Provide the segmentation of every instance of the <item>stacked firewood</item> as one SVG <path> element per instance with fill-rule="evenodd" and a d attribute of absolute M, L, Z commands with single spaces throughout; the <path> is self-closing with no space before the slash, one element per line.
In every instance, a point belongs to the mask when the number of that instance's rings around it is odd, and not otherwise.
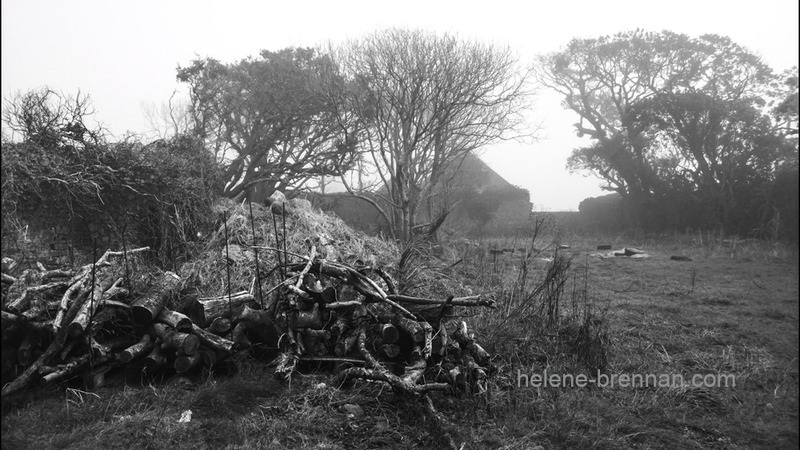
<path fill-rule="evenodd" d="M 486 376 L 493 370 L 488 353 L 469 335 L 465 322 L 454 320 L 454 308 L 459 307 L 494 307 L 494 302 L 476 297 L 437 299 L 416 298 L 398 294 L 391 276 L 383 270 L 364 267 L 358 269 L 341 263 L 315 258 L 316 250 L 312 247 L 306 262 L 289 267 L 286 280 L 281 283 L 282 288 L 269 299 L 257 327 L 268 327 L 283 335 L 287 341 L 279 358 L 276 373 L 289 375 L 297 363 L 305 361 L 330 361 L 339 363 L 338 378 L 343 382 L 361 378 L 386 382 L 399 392 L 418 393 L 458 386 L 471 389 L 483 389 Z"/>
<path fill-rule="evenodd" d="M 122 252 L 108 252 L 96 262 L 73 271 L 30 269 L 15 277 L 3 272 L 2 340 L 20 342 L 15 355 L 2 357 L 6 365 L 9 359 L 17 370 L 16 378 L 2 388 L 3 397 L 38 383 L 53 383 L 82 375 L 95 386 L 101 385 L 108 371 L 136 362 L 152 373 L 171 371 L 186 373 L 230 361 L 235 355 L 260 349 L 275 357 L 277 376 L 288 377 L 302 364 L 335 367 L 337 382 L 344 383 L 359 378 L 387 382 L 398 392 L 419 394 L 431 390 L 457 389 L 475 391 L 484 389 L 487 376 L 494 370 L 488 353 L 474 340 L 463 321 L 456 320 L 455 307 L 494 307 L 493 301 L 474 297 L 431 299 L 406 296 L 396 292 L 395 283 L 385 270 L 328 261 L 318 256 L 314 245 L 308 244 L 309 253 L 300 263 L 280 265 L 280 278 L 270 287 L 266 280 L 254 279 L 250 290 L 213 298 L 179 297 L 184 284 L 174 272 L 152 274 L 146 288 L 129 293 L 126 258 L 148 249 L 143 248 Z"/>

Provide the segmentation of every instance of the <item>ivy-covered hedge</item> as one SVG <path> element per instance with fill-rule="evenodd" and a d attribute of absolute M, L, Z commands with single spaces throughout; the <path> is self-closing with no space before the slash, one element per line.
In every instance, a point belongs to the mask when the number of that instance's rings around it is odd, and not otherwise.
<path fill-rule="evenodd" d="M 25 217 L 36 216 L 38 208 L 47 208 L 50 218 L 54 211 L 67 222 L 77 218 L 95 218 L 106 224 L 112 224 L 113 232 L 124 233 L 127 243 L 151 246 L 160 258 L 173 258 L 213 218 L 211 207 L 221 190 L 221 176 L 211 154 L 205 150 L 200 141 L 186 136 L 180 136 L 167 140 L 159 140 L 145 144 L 133 139 L 115 143 L 87 142 L 53 139 L 26 139 L 21 142 L 2 142 L 2 199 L 3 233 L 15 233 L 25 226 Z"/>

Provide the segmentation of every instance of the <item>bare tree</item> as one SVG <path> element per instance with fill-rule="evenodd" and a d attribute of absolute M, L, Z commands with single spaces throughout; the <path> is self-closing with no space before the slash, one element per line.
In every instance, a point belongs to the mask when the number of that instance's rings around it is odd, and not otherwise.
<path fill-rule="evenodd" d="M 4 137 L 11 141 L 21 140 L 48 147 L 67 145 L 82 147 L 87 144 L 98 144 L 103 140 L 104 131 L 100 125 L 90 126 L 86 120 L 95 113 L 89 96 L 78 92 L 75 96 L 59 93 L 47 87 L 39 89 L 16 93 L 5 99 L 2 111 L 2 120 L 4 128 Z"/>
<path fill-rule="evenodd" d="M 419 30 L 389 29 L 347 43 L 335 52 L 342 70 L 355 87 L 349 91 L 355 93 L 347 110 L 356 112 L 364 126 L 359 137 L 359 149 L 374 171 L 381 189 L 369 195 L 354 188 L 344 176 L 342 181 L 350 192 L 373 205 L 390 225 L 396 238 L 408 241 L 414 232 L 427 225 L 429 231 L 440 224 L 453 205 L 445 201 L 448 181 L 457 174 L 459 165 L 468 153 L 500 140 L 526 136 L 523 115 L 532 94 L 529 84 L 529 72 L 521 69 L 516 58 L 508 48 L 461 40 L 451 35 L 438 35 Z"/>
<path fill-rule="evenodd" d="M 150 130 L 147 134 L 156 139 L 169 139 L 181 135 L 189 135 L 193 134 L 194 128 L 194 124 L 191 113 L 191 105 L 187 99 L 180 96 L 178 90 L 175 90 L 167 101 L 157 106 L 155 103 L 145 104 L 142 105 L 142 111 L 150 126 Z"/>

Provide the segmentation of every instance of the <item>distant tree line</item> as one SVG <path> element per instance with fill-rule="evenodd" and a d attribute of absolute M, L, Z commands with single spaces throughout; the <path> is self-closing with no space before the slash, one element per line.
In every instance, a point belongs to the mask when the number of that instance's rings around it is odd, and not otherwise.
<path fill-rule="evenodd" d="M 632 228 L 659 230 L 685 227 L 722 229 L 727 232 L 797 240 L 798 193 L 797 67 L 776 76 L 757 56 L 723 36 L 705 35 L 695 38 L 670 32 L 652 33 L 639 30 L 593 39 L 574 39 L 562 50 L 539 58 L 537 80 L 562 94 L 564 106 L 578 114 L 580 121 L 574 125 L 579 136 L 591 137 L 592 145 L 574 150 L 567 165 L 573 170 L 591 172 L 606 182 L 605 188 L 620 195 L 627 225 Z"/>
<path fill-rule="evenodd" d="M 175 210 L 163 219 L 175 225 L 170 233 L 185 233 L 176 217 L 207 216 L 210 195 L 217 193 L 238 200 L 260 200 L 281 189 L 291 196 L 334 179 L 383 219 L 396 239 L 409 240 L 418 235 L 432 235 L 459 203 L 477 220 L 485 221 L 497 205 L 497 195 L 524 196 L 526 192 L 476 192 L 471 195 L 455 182 L 466 155 L 501 140 L 532 137 L 526 118 L 536 81 L 563 94 L 564 106 L 578 114 L 577 133 L 592 139 L 589 146 L 575 150 L 567 163 L 572 170 L 592 172 L 606 182 L 606 189 L 620 194 L 625 225 L 647 230 L 690 227 L 722 228 L 728 232 L 797 238 L 798 197 L 797 68 L 777 76 L 758 57 L 726 38 L 708 34 L 695 39 L 682 34 L 635 31 L 594 39 L 575 39 L 559 52 L 540 57 L 535 64 L 523 65 L 509 48 L 416 30 L 388 29 L 324 49 L 288 48 L 229 63 L 202 57 L 177 70 L 177 80 L 189 89 L 188 104 L 169 109 L 170 138 L 145 144 L 132 137 L 116 143 L 105 142 L 102 130 L 89 130 L 82 119 L 89 111 L 84 98 L 55 102 L 52 91 L 33 92 L 5 100 L 3 120 L 22 140 L 3 139 L 4 209 L 25 199 L 61 195 L 67 204 L 80 203 L 90 209 L 106 203 L 106 196 L 138 195 L 155 211 Z M 31 155 L 41 160 L 43 168 L 33 169 Z M 13 188 L 6 188 L 6 177 L 17 180 Z"/>

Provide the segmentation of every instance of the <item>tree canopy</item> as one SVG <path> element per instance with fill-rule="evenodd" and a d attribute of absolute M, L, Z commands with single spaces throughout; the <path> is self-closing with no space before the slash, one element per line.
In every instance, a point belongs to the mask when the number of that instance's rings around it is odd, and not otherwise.
<path fill-rule="evenodd" d="M 606 181 L 606 189 L 618 192 L 626 200 L 635 222 L 642 227 L 687 225 L 699 209 L 703 217 L 700 223 L 741 231 L 755 226 L 759 197 L 774 178 L 779 161 L 796 160 L 796 149 L 778 132 L 766 109 L 770 84 L 775 80 L 771 69 L 756 56 L 726 37 L 706 35 L 695 38 L 670 32 L 653 33 L 638 30 L 594 39 L 574 39 L 561 51 L 539 58 L 537 75 L 540 81 L 563 95 L 565 107 L 577 113 L 581 120 L 575 124 L 578 135 L 591 137 L 592 144 L 574 151 L 569 160 L 571 169 L 590 171 Z M 786 114 L 780 105 L 774 108 L 774 115 Z M 671 201 L 673 208 L 663 207 Z"/>
<path fill-rule="evenodd" d="M 263 50 L 258 57 L 245 59 L 233 64 L 224 64 L 211 58 L 194 60 L 189 66 L 178 69 L 177 79 L 189 85 L 191 100 L 191 113 L 197 134 L 205 139 L 225 167 L 226 195 L 233 198 L 240 197 L 258 188 L 266 197 L 276 190 L 299 190 L 308 180 L 321 175 L 338 175 L 352 166 L 355 133 L 348 133 L 353 125 L 344 122 L 337 112 L 346 86 L 333 59 L 312 49 L 289 48 L 276 52 Z"/>

